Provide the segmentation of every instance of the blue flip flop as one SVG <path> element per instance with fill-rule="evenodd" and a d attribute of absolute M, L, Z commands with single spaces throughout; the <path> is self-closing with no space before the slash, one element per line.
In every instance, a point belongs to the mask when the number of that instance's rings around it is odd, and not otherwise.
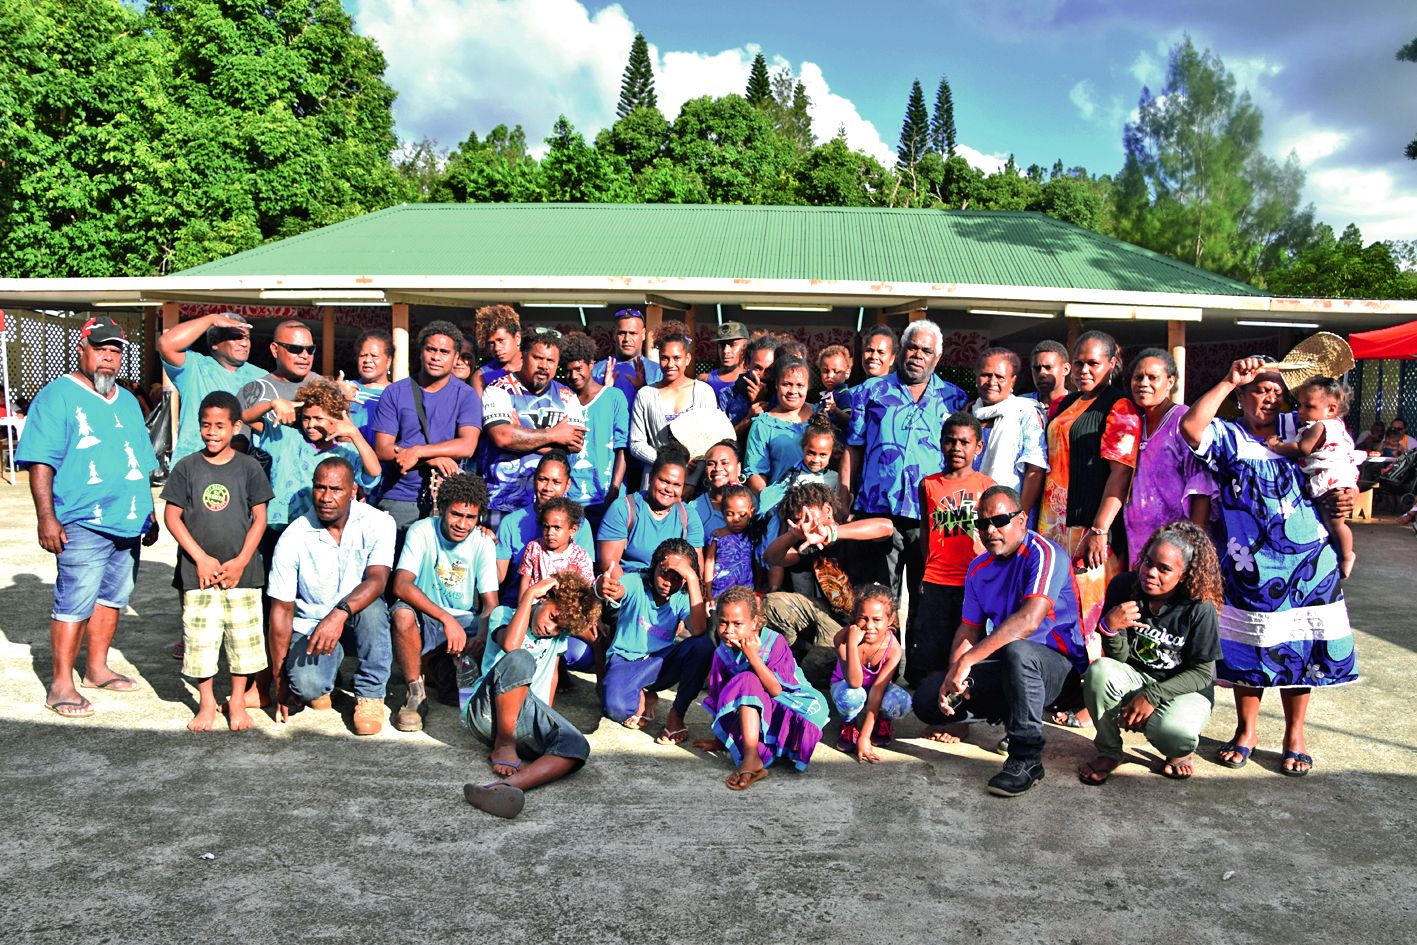
<path fill-rule="evenodd" d="M 1291 768 L 1281 767 L 1281 773 L 1290 777 L 1303 777 L 1307 775 L 1312 768 L 1314 763 L 1312 757 L 1306 753 L 1294 752 L 1284 752 L 1283 757 L 1284 761 L 1292 760 L 1310 766 L 1302 770 L 1298 770 Z"/>
<path fill-rule="evenodd" d="M 1232 741 L 1222 746 L 1217 752 L 1216 763 L 1231 769 L 1239 769 L 1245 766 L 1253 749 L 1239 745 Z M 1226 753 L 1234 753 L 1240 756 L 1239 761 L 1228 761 L 1218 756 Z"/>
<path fill-rule="evenodd" d="M 489 767 L 501 766 L 511 768 L 514 774 L 520 771 L 523 763 L 520 759 L 513 761 L 500 761 L 488 758 Z"/>

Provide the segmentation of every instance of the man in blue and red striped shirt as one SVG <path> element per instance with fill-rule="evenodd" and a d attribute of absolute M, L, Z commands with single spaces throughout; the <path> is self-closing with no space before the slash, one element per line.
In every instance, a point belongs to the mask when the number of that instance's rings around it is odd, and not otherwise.
<path fill-rule="evenodd" d="M 916 692 L 915 713 L 931 725 L 980 721 L 1004 722 L 1008 738 L 1008 757 L 1000 773 L 989 781 L 989 793 L 1012 798 L 1043 779 L 1044 711 L 1070 688 L 1075 689 L 1088 663 L 1079 616 L 1078 596 L 1069 557 L 1062 547 L 1030 529 L 1017 492 L 1004 485 L 986 489 L 979 501 L 975 528 L 986 551 L 971 563 L 966 573 L 962 620 L 952 644 L 949 668 L 924 680 Z"/>

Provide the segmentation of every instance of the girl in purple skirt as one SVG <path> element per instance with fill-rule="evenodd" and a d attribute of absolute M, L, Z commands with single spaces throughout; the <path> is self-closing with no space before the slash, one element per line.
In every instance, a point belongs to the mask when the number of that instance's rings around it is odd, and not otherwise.
<path fill-rule="evenodd" d="M 727 748 L 737 769 L 724 780 L 730 790 L 743 791 L 768 775 L 767 768 L 783 756 L 799 770 L 805 770 L 829 716 L 827 699 L 804 681 L 786 639 L 772 629 L 761 626 L 759 603 L 751 588 L 739 586 L 727 590 L 717 599 L 718 631 L 723 642 L 714 653 L 704 705 L 711 716 L 715 738 L 695 741 L 695 747 L 708 752 Z"/>

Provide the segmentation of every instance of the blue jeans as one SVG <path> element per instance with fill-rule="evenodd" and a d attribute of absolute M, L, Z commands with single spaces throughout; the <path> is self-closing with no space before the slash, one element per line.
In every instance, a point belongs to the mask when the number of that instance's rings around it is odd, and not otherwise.
<path fill-rule="evenodd" d="M 622 723 L 638 712 L 640 690 L 647 689 L 656 692 L 678 684 L 673 708 L 682 717 L 704 686 L 712 661 L 714 645 L 707 635 L 682 639 L 656 654 L 635 661 L 616 655 L 610 655 L 603 684 L 602 707 L 605 715 L 616 722 Z"/>
<path fill-rule="evenodd" d="M 357 698 L 385 699 L 393 657 L 387 606 L 381 597 L 348 619 L 341 639 L 330 654 L 321 656 L 307 654 L 308 635 L 292 635 L 284 666 L 292 694 L 302 702 L 310 702 L 331 692 L 347 646 L 352 646 L 358 661 L 353 688 Z"/>
<path fill-rule="evenodd" d="M 519 756 L 532 760 L 547 755 L 573 759 L 583 763 L 588 757 L 591 748 L 586 738 L 572 724 L 530 692 L 530 684 L 536 670 L 535 658 L 526 650 L 517 649 L 503 655 L 483 678 L 463 710 L 462 721 L 473 734 L 490 746 L 495 740 L 496 697 L 520 688 L 526 688 L 527 692 L 516 722 L 514 735 Z"/>
<path fill-rule="evenodd" d="M 976 665 L 969 676 L 972 685 L 966 698 L 949 717 L 939 709 L 939 692 L 948 671 L 941 671 L 926 678 L 915 693 L 914 708 L 915 715 L 929 725 L 968 723 L 978 721 L 1003 722 L 1009 738 L 1009 757 L 1031 761 L 1040 760 L 1044 743 L 1043 715 L 1046 707 L 1058 701 L 1066 689 L 1080 686 L 1079 677 L 1070 660 L 1060 652 L 1029 640 L 1017 640 L 999 649 L 992 657 Z"/>
<path fill-rule="evenodd" d="M 841 680 L 831 685 L 832 700 L 843 722 L 851 722 L 857 719 L 865 710 L 869 697 L 869 691 L 862 687 L 853 687 L 845 680 Z M 910 711 L 912 702 L 910 694 L 897 685 L 888 684 L 882 699 L 879 714 L 885 718 L 894 720 L 902 718 Z"/>
<path fill-rule="evenodd" d="M 50 618 L 61 623 L 80 623 L 89 619 L 98 604 L 120 611 L 126 607 L 134 587 L 139 561 L 140 537 L 120 538 L 90 529 L 80 524 L 65 525 L 67 540 L 63 549 L 57 557 L 57 575 L 54 590 L 54 607 Z"/>

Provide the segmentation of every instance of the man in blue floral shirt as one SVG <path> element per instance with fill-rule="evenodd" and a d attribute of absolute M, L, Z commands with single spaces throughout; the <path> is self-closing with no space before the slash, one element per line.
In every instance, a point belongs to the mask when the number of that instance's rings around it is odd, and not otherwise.
<path fill-rule="evenodd" d="M 903 571 L 909 570 L 909 586 L 916 589 L 923 578 L 923 558 L 918 550 L 920 534 L 919 483 L 944 467 L 940 439 L 944 421 L 951 413 L 965 408 L 970 400 L 962 389 L 933 375 L 942 353 L 943 337 L 938 325 L 928 320 L 913 321 L 901 335 L 901 357 L 896 371 L 876 380 L 864 394 L 858 409 L 853 410 L 841 470 L 842 481 L 855 485 L 855 511 L 862 516 L 889 516 L 896 527 L 886 559 L 873 561 L 867 569 L 880 568 L 876 575 L 861 574 L 860 579 L 887 582 L 899 598 Z"/>

